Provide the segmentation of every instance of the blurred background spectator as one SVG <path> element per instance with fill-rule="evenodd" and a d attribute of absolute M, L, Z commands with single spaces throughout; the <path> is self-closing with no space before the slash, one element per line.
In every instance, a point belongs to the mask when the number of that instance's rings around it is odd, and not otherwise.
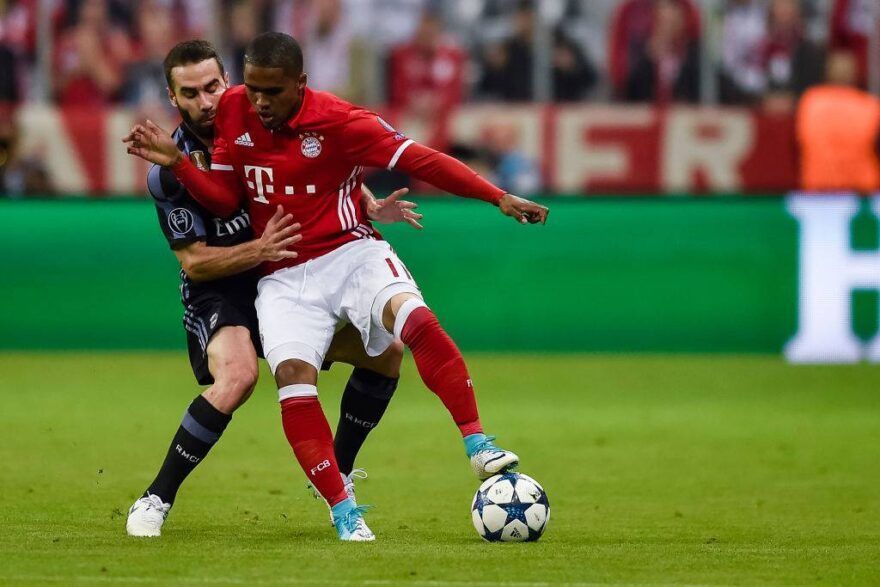
<path fill-rule="evenodd" d="M 763 48 L 767 32 L 767 0 L 731 0 L 727 5 L 723 19 L 722 48 L 722 59 L 720 71 L 720 100 L 726 104 L 750 104 L 758 101 L 766 89 L 767 83 L 764 67 Z"/>
<path fill-rule="evenodd" d="M 233 0 L 228 7 L 226 20 L 227 28 L 225 59 L 226 68 L 232 83 L 240 83 L 243 78 L 243 60 L 247 45 L 263 28 L 260 23 L 262 19 L 258 11 L 258 4 L 253 0 Z M 286 25 L 292 20 L 290 16 L 290 20 L 284 19 L 277 19 L 280 24 Z M 279 30 L 288 30 L 280 25 Z M 286 2 L 280 5 L 285 6 Z"/>
<path fill-rule="evenodd" d="M 538 15 L 535 3 L 528 0 L 518 2 L 508 23 L 510 32 L 498 41 L 490 42 L 484 52 L 481 65 L 482 73 L 478 91 L 483 98 L 514 102 L 535 100 L 534 74 L 535 60 L 535 38 Z M 598 82 L 598 72 L 581 45 L 573 39 L 563 24 L 557 24 L 553 28 L 549 46 L 550 56 L 547 60 L 550 71 L 551 99 L 561 102 L 575 101 L 585 98 Z"/>
<path fill-rule="evenodd" d="M 358 94 L 353 88 L 357 83 L 354 75 L 358 70 L 351 67 L 352 49 L 352 33 L 343 13 L 344 8 L 342 0 L 313 0 L 301 3 L 299 9 L 294 15 L 303 31 L 297 35 L 304 47 L 306 68 L 309 73 L 310 84 L 316 89 L 333 92 L 350 98 Z"/>
<path fill-rule="evenodd" d="M 867 80 L 869 41 L 872 30 L 872 21 L 876 30 L 877 24 L 871 13 L 871 0 L 835 0 L 830 28 L 829 45 L 831 49 L 836 50 L 840 49 L 851 51 L 857 58 L 859 83 L 862 87 L 866 86 Z"/>
<path fill-rule="evenodd" d="M 496 185 L 512 193 L 529 194 L 537 192 L 541 187 L 541 179 L 537 164 L 518 149 L 519 141 L 516 128 L 509 124 L 494 124 L 486 128 L 484 135 L 486 161 L 488 165 L 488 171 L 487 175 Z"/>
<path fill-rule="evenodd" d="M 554 30 L 552 59 L 551 63 L 553 79 L 553 85 L 552 100 L 560 102 L 574 102 L 585 98 L 596 86 L 598 82 L 598 73 L 594 65 L 588 58 L 580 46 L 568 36 L 564 28 L 560 26 Z"/>
<path fill-rule="evenodd" d="M 651 11 L 649 35 L 645 41 L 637 44 L 627 57 L 628 69 L 625 96 L 628 101 L 654 101 L 664 103 L 672 101 L 695 102 L 699 99 L 699 53 L 698 44 L 688 23 L 690 6 L 682 0 L 655 0 Z"/>
<path fill-rule="evenodd" d="M 482 68 L 483 72 L 479 90 L 484 98 L 506 101 L 527 101 L 532 99 L 534 93 L 533 80 L 533 47 L 536 11 L 530 0 L 523 0 L 515 10 L 512 19 L 511 33 L 499 42 L 490 44 L 484 54 Z"/>
<path fill-rule="evenodd" d="M 836 51 L 829 56 L 826 82 L 807 91 L 801 99 L 797 115 L 797 134 L 801 149 L 801 182 L 804 189 L 814 191 L 841 190 L 857 190 L 867 194 L 880 190 L 880 164 L 877 153 L 880 136 L 880 100 L 857 87 L 859 80 L 859 67 L 857 57 L 850 51 Z"/>
<path fill-rule="evenodd" d="M 398 115 L 417 120 L 419 125 L 429 127 L 427 143 L 438 148 L 444 148 L 446 140 L 444 135 L 449 114 L 463 101 L 466 62 L 467 56 L 461 47 L 445 33 L 441 17 L 433 11 L 426 11 L 411 41 L 395 47 L 390 54 L 388 104 Z"/>
<path fill-rule="evenodd" d="M 671 25 L 682 30 L 673 33 L 680 38 L 674 41 L 688 47 L 698 40 L 700 34 L 699 13 L 691 0 L 681 0 L 676 7 L 658 7 L 658 0 L 625 0 L 619 3 L 612 25 L 609 59 L 609 73 L 616 97 L 628 97 L 632 70 L 637 64 L 640 58 L 644 59 L 650 51 L 646 46 L 651 38 L 658 34 L 667 35 L 673 32 L 666 29 Z M 659 29 L 654 20 L 659 16 L 669 18 Z M 673 19 L 683 20 L 683 23 L 672 23 Z"/>
<path fill-rule="evenodd" d="M 164 75 L 163 60 L 175 42 L 172 13 L 168 6 L 154 0 L 143 2 L 139 5 L 136 14 L 137 31 L 135 55 L 131 63 L 127 66 L 124 85 L 124 98 L 128 104 L 146 106 L 165 105 L 168 100 Z"/>
<path fill-rule="evenodd" d="M 126 67 L 132 59 L 132 34 L 111 19 L 107 0 L 82 0 L 75 9 L 72 25 L 61 34 L 56 48 L 54 73 L 55 93 L 60 104 L 67 106 L 90 106 L 106 104 L 119 98 Z"/>
<path fill-rule="evenodd" d="M 391 54 L 390 63 L 389 103 L 392 107 L 405 109 L 424 116 L 452 109 L 462 101 L 464 88 L 464 72 L 467 56 L 458 44 L 445 33 L 441 18 L 433 12 L 426 12 L 422 18 L 419 27 L 411 40 L 395 47 Z"/>
<path fill-rule="evenodd" d="M 821 81 L 823 76 L 824 60 L 823 50 L 806 36 L 801 2 L 797 0 L 771 0 L 767 22 L 767 31 L 762 50 L 762 64 L 767 86 L 764 102 L 765 109 L 775 112 L 789 112 L 794 109 L 795 99 L 809 87 Z"/>

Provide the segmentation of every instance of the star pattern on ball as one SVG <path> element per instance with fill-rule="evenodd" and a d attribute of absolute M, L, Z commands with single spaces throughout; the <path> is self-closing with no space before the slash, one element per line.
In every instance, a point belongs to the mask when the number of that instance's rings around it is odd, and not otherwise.
<path fill-rule="evenodd" d="M 472 516 L 474 525 L 481 537 L 488 541 L 533 541 L 539 539 L 542 534 L 549 518 L 549 502 L 545 493 L 539 484 L 528 476 L 518 473 L 505 473 L 486 480 L 477 492 L 472 503 Z"/>

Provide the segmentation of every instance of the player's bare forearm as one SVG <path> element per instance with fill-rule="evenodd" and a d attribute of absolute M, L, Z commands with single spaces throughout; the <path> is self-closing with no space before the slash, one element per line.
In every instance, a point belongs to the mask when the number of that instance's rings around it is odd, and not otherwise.
<path fill-rule="evenodd" d="M 182 268 L 189 278 L 196 282 L 206 282 L 233 276 L 254 268 L 261 264 L 264 260 L 260 253 L 259 240 L 253 240 L 248 242 L 229 247 L 216 247 L 208 246 L 203 243 L 194 243 L 175 251 Z"/>
<path fill-rule="evenodd" d="M 253 268 L 264 262 L 297 258 L 297 253 L 289 248 L 301 240 L 302 236 L 299 232 L 301 225 L 293 222 L 292 215 L 284 213 L 282 206 L 278 206 L 274 214 L 268 222 L 261 236 L 251 241 L 230 247 L 211 247 L 202 242 L 193 243 L 175 252 L 185 273 L 194 281 L 209 281 L 235 275 Z"/>

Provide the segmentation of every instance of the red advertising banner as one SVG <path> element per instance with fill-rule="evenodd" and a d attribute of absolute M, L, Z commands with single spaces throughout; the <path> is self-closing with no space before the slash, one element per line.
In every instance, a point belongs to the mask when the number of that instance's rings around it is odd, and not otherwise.
<path fill-rule="evenodd" d="M 742 192 L 763 193 L 781 192 L 797 187 L 797 156 L 793 118 L 758 114 L 746 109 L 677 107 L 660 109 L 649 106 L 559 106 L 486 104 L 462 107 L 445 121 L 442 129 L 435 123 L 388 115 L 397 128 L 416 139 L 430 142 L 440 135 L 450 142 L 480 147 L 505 136 L 506 146 L 528 157 L 540 168 L 545 190 L 569 194 L 635 194 Z M 119 138 L 144 114 L 126 110 L 64 110 L 41 106 L 27 106 L 18 113 L 22 155 L 43 160 L 53 184 L 59 192 L 109 195 L 144 193 L 146 164 L 127 155 Z M 168 114 L 162 122 L 169 131 L 178 123 Z"/>

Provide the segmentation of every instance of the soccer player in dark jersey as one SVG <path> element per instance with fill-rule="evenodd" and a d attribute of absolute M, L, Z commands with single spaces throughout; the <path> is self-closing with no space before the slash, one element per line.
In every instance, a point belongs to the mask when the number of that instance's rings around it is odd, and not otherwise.
<path fill-rule="evenodd" d="M 423 383 L 439 397 L 456 423 L 475 474 L 482 479 L 517 465 L 518 456 L 495 445 L 482 429 L 472 382 L 461 353 L 426 304 L 409 270 L 361 211 L 363 167 L 397 169 L 446 191 L 487 201 L 521 223 L 545 223 L 548 209 L 494 186 L 460 162 L 408 139 L 376 114 L 326 93 L 308 89 L 301 48 L 293 38 L 281 33 L 263 33 L 250 42 L 245 55 L 244 85 L 229 89 L 219 103 L 215 125 L 213 161 L 209 173 L 198 169 L 177 147 L 168 134 L 150 121 L 135 126 L 125 138 L 129 153 L 170 168 L 199 202 L 219 214 L 232 213 L 246 201 L 256 234 L 262 235 L 279 203 L 301 223 L 303 239 L 294 245 L 299 257 L 263 264 L 256 305 L 267 359 L 278 386 L 283 428 L 300 466 L 331 507 L 340 540 L 367 541 L 376 539 L 364 520 L 364 510 L 346 496 L 334 456 L 332 434 L 317 398 L 318 374 L 335 327 L 342 322 L 357 327 L 368 355 L 379 354 L 399 339 L 410 349 Z"/>
<path fill-rule="evenodd" d="M 260 237 L 254 240 L 249 214 L 241 208 L 228 215 L 217 216 L 199 204 L 167 168 L 153 166 L 148 173 L 148 188 L 154 199 L 159 223 L 181 266 L 181 300 L 185 308 L 183 320 L 192 368 L 199 384 L 210 386 L 189 405 L 156 478 L 130 509 L 126 531 L 133 536 L 157 536 L 184 479 L 201 462 L 226 428 L 235 410 L 249 398 L 258 377 L 257 357 L 262 355 L 254 304 L 259 273 L 254 270 L 260 263 L 297 257 L 290 247 L 301 239 L 300 228 L 279 206 Z M 335 440 L 336 456 L 347 491 L 353 495 L 353 461 L 367 435 L 379 422 L 397 385 L 402 346 L 398 345 L 377 357 L 366 356 L 355 328 L 347 327 L 336 335 L 327 359 L 356 365 L 343 394 L 340 419 Z M 172 136 L 177 146 L 196 165 L 206 170 L 211 163 L 214 119 L 218 102 L 229 83 L 216 49 L 204 41 L 188 41 L 174 47 L 164 62 L 170 100 L 178 109 L 183 120 Z M 420 215 L 413 211 L 414 204 L 397 200 L 406 190 L 400 190 L 384 201 L 367 200 L 368 214 L 382 222 L 406 221 L 418 228 Z"/>

